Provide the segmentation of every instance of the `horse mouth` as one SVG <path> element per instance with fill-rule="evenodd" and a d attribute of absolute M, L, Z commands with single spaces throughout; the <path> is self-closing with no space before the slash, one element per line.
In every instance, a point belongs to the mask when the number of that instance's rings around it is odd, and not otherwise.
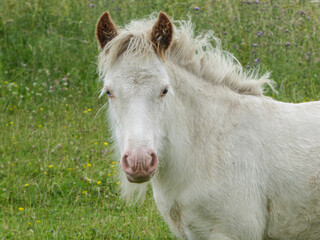
<path fill-rule="evenodd" d="M 151 175 L 147 177 L 142 177 L 134 178 L 126 174 L 127 180 L 131 183 L 138 183 L 136 184 L 144 183 L 150 181 L 154 174 Z"/>

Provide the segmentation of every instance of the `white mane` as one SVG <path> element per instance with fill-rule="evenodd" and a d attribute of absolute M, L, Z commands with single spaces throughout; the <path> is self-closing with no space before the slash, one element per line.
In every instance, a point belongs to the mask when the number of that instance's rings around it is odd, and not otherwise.
<path fill-rule="evenodd" d="M 172 43 L 167 55 L 167 60 L 172 62 L 187 70 L 205 81 L 210 82 L 216 85 L 224 85 L 236 92 L 241 94 L 258 95 L 262 95 L 266 84 L 273 88 L 268 73 L 260 77 L 257 71 L 253 70 L 245 70 L 233 55 L 221 49 L 220 40 L 214 37 L 211 31 L 195 37 L 191 21 L 174 21 L 174 35 Z M 112 65 L 121 54 L 128 55 L 135 55 L 138 57 L 148 57 L 155 53 L 149 38 L 152 27 L 156 20 L 154 13 L 148 19 L 133 21 L 126 25 L 123 29 L 119 29 L 119 35 L 107 44 L 99 56 L 99 63 L 98 68 L 100 76 L 103 77 Z M 211 44 L 215 42 L 215 47 Z"/>

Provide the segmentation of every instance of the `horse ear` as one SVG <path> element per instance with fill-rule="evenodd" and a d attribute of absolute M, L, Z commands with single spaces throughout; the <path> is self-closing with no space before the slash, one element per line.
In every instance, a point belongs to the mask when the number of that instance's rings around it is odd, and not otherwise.
<path fill-rule="evenodd" d="M 103 49 L 105 45 L 115 37 L 119 34 L 118 33 L 115 25 L 111 19 L 109 14 L 107 11 L 101 15 L 98 21 L 96 28 L 96 35 L 101 49 Z"/>
<path fill-rule="evenodd" d="M 154 47 L 158 54 L 163 58 L 164 54 L 169 47 L 172 41 L 173 35 L 173 26 L 169 18 L 165 13 L 161 12 L 160 12 L 157 20 L 154 26 L 153 27 L 151 34 L 151 41 Z"/>

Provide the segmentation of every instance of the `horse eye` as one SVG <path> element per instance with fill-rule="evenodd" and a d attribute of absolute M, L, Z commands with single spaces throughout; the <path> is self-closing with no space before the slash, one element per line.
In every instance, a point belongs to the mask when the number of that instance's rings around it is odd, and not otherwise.
<path fill-rule="evenodd" d="M 161 94 L 163 96 L 167 94 L 168 92 L 168 88 L 167 88 L 163 90 Z"/>
<path fill-rule="evenodd" d="M 108 90 L 106 90 L 106 95 L 107 93 L 108 97 L 112 97 L 112 95 L 110 91 Z"/>

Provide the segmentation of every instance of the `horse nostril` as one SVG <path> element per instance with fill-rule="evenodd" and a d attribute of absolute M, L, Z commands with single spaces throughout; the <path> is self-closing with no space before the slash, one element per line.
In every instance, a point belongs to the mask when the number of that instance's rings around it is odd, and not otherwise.
<path fill-rule="evenodd" d="M 124 155 L 122 158 L 122 163 L 125 168 L 129 168 L 130 166 L 127 159 L 128 159 L 128 155 Z"/>
<path fill-rule="evenodd" d="M 151 155 L 152 159 L 150 163 L 150 167 L 152 168 L 156 166 L 157 164 L 157 157 L 155 153 L 152 153 Z"/>
<path fill-rule="evenodd" d="M 153 165 L 155 161 L 155 154 L 153 152 L 151 155 L 152 159 L 150 165 L 150 166 L 154 166 Z"/>

